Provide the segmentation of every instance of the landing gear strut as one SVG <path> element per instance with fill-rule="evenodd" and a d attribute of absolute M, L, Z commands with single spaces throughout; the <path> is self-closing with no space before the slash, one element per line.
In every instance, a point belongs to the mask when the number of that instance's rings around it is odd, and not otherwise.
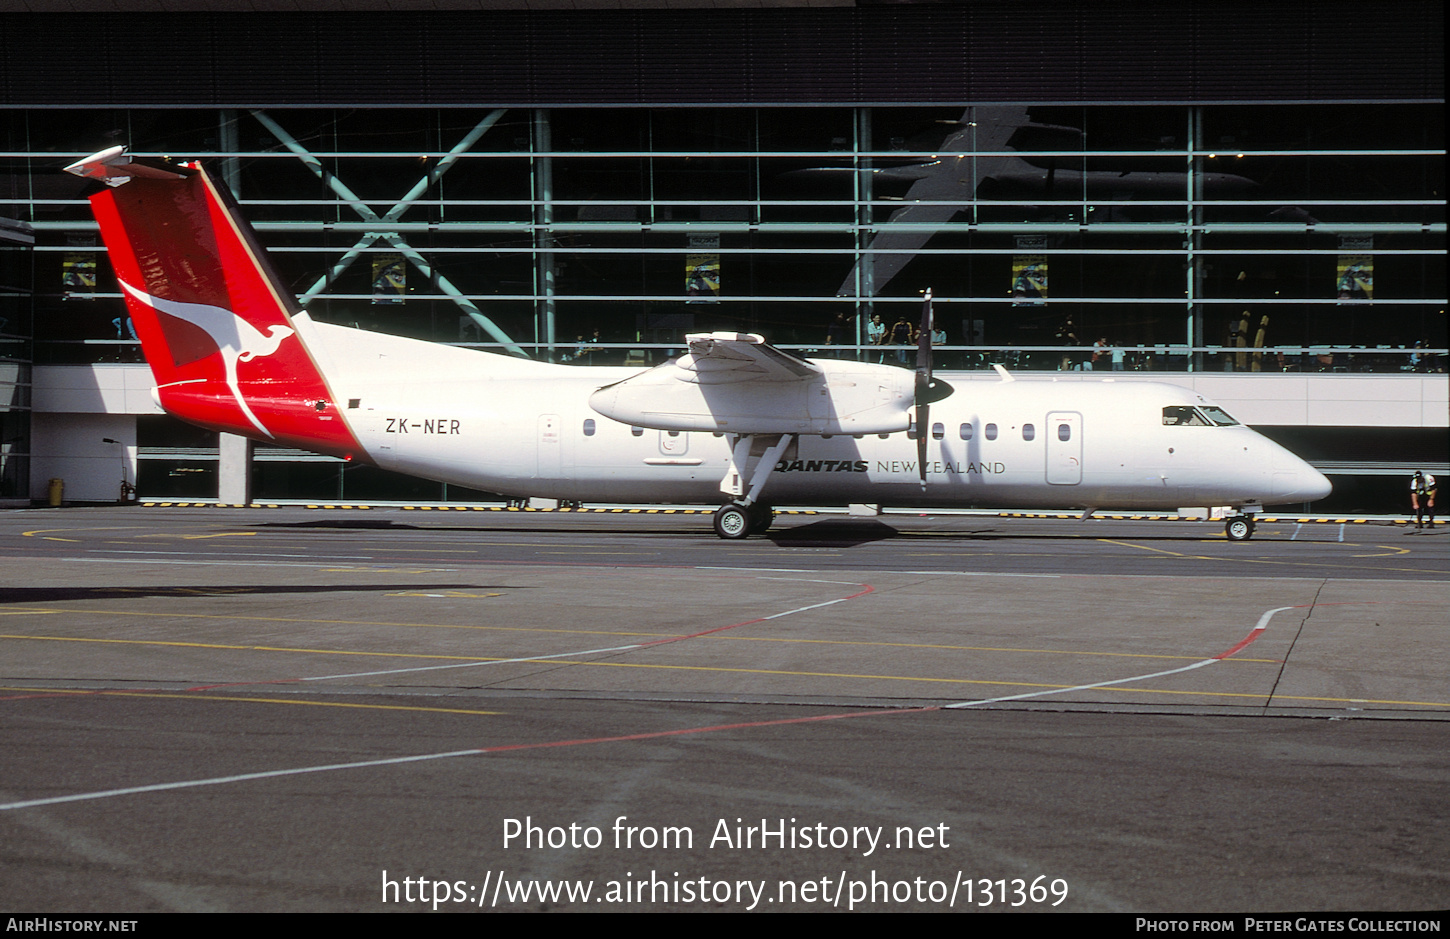
<path fill-rule="evenodd" d="M 1231 518 L 1226 522 L 1225 533 L 1228 539 L 1236 542 L 1249 540 L 1253 536 L 1256 526 L 1253 516 L 1249 515 L 1239 515 Z"/>
<path fill-rule="evenodd" d="M 761 438 L 743 434 L 733 442 L 731 460 L 720 489 L 723 493 L 738 500 L 728 503 L 715 512 L 713 522 L 714 531 L 721 539 L 736 540 L 767 531 L 771 525 L 775 514 L 771 506 L 757 501 L 766 482 L 788 449 L 795 441 L 795 435 L 786 434 Z M 746 470 L 753 459 L 753 466 Z"/>

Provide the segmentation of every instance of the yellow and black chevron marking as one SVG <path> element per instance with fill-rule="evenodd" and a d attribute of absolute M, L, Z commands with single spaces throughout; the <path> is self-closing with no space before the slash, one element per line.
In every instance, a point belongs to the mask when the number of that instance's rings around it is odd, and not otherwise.
<path fill-rule="evenodd" d="M 1402 519 L 1326 517 L 1290 516 L 1272 516 L 1259 514 L 1256 518 L 1258 522 L 1271 523 L 1375 524 L 1408 525 L 1410 520 Z M 1090 519 L 1130 520 L 1139 521 L 1212 522 L 1226 519 L 1206 519 L 1201 516 L 1128 514 L 1120 513 L 1095 513 Z M 1010 518 L 1060 519 L 1075 520 L 1080 518 L 1080 513 L 1028 512 L 999 512 L 997 517 Z"/>
<path fill-rule="evenodd" d="M 572 507 L 558 508 L 429 504 L 405 504 L 390 507 L 408 511 L 428 511 L 558 513 L 666 514 L 713 515 L 714 509 L 629 507 L 607 508 Z M 257 509 L 266 508 L 272 509 L 287 508 L 342 510 L 370 510 L 378 507 L 373 505 L 348 503 L 315 503 L 301 504 L 253 503 L 249 505 L 202 502 L 143 501 L 136 504 L 145 507 L 156 508 L 169 507 Z M 777 511 L 777 515 L 815 515 L 820 513 L 815 510 L 783 509 Z"/>
<path fill-rule="evenodd" d="M 407 511 L 466 512 L 498 512 L 608 514 L 663 514 L 706 515 L 713 514 L 714 509 L 629 507 L 599 508 L 582 507 L 546 508 L 498 506 L 430 504 L 405 504 L 391 507 Z M 354 503 L 312 503 L 302 504 L 254 503 L 245 505 L 207 502 L 163 501 L 142 501 L 137 505 L 154 508 L 171 507 L 257 509 L 295 508 L 337 510 L 371 510 L 379 506 Z M 1357 518 L 1310 516 L 1277 516 L 1259 515 L 1256 520 L 1264 523 L 1409 525 L 1409 519 Z M 1097 513 L 1091 519 L 1188 522 L 1219 521 L 1198 516 Z M 996 517 L 1007 518 L 1077 520 L 1081 513 L 1032 512 L 999 512 Z M 819 510 L 777 509 L 777 515 L 821 515 Z"/>

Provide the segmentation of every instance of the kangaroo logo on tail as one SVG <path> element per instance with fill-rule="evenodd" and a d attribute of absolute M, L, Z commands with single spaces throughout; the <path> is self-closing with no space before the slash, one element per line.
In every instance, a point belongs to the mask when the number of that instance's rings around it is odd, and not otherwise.
<path fill-rule="evenodd" d="M 134 298 L 159 312 L 194 325 L 203 330 L 215 343 L 223 358 L 227 384 L 241 410 L 256 428 L 271 439 L 276 437 L 255 415 L 242 395 L 238 380 L 237 363 L 271 355 L 276 352 L 283 341 L 295 332 L 291 327 L 280 325 L 268 326 L 269 335 L 265 335 L 235 313 L 219 306 L 170 300 L 148 294 L 121 280 L 121 287 Z M 166 320 L 161 320 L 163 332 Z"/>
<path fill-rule="evenodd" d="M 312 340 L 292 297 L 266 262 L 265 253 L 228 192 L 200 165 L 136 158 L 113 147 L 66 167 L 68 172 L 106 185 L 88 196 L 156 385 L 155 400 L 169 413 L 205 428 L 352 459 L 366 456 L 307 342 Z"/>

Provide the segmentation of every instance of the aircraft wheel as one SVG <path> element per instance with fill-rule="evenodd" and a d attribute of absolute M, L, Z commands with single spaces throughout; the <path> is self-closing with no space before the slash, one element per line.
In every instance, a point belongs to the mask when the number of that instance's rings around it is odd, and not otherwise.
<path fill-rule="evenodd" d="M 1225 527 L 1225 532 L 1228 539 L 1236 542 L 1249 540 L 1253 536 L 1255 529 L 1254 521 L 1251 517 L 1240 515 L 1228 520 Z"/>
<path fill-rule="evenodd" d="M 746 538 L 752 532 L 752 513 L 746 507 L 731 503 L 718 509 L 714 515 L 713 524 L 716 533 L 721 539 L 736 540 Z"/>
<path fill-rule="evenodd" d="M 762 534 L 769 530 L 775 517 L 775 512 L 771 506 L 757 503 L 750 510 L 751 517 L 750 534 Z"/>

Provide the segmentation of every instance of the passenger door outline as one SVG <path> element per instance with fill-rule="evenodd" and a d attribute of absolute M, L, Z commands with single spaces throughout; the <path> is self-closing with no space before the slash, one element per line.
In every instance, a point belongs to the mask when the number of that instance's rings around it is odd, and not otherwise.
<path fill-rule="evenodd" d="M 1079 485 L 1082 479 L 1083 425 L 1081 412 L 1058 411 L 1047 413 L 1045 438 L 1046 482 L 1052 485 Z M 1065 426 L 1067 439 L 1063 440 Z"/>

